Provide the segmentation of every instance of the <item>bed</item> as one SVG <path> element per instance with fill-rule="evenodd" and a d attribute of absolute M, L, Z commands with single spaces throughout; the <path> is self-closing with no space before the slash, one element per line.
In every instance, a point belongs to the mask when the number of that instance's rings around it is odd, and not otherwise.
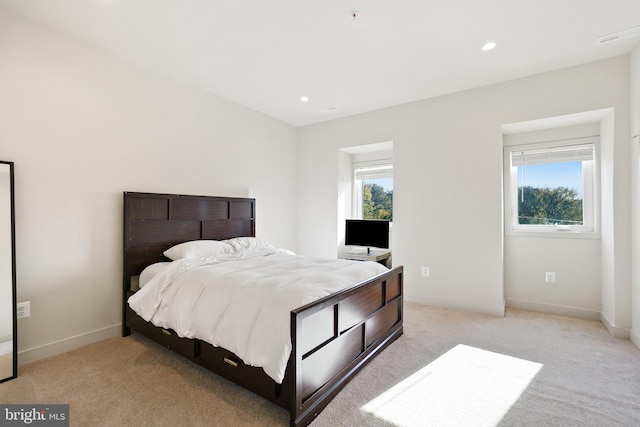
<path fill-rule="evenodd" d="M 126 301 L 139 290 L 138 284 L 141 272 L 150 264 L 169 261 L 164 254 L 167 249 L 183 242 L 203 240 L 222 240 L 255 236 L 255 200 L 250 198 L 237 198 L 124 192 L 123 304 L 123 337 L 134 331 L 144 335 L 200 365 L 228 379 L 289 411 L 292 426 L 308 425 L 363 366 L 403 333 L 403 268 L 399 267 L 379 273 L 345 289 L 337 291 L 291 310 L 289 323 L 291 351 L 286 364 L 283 379 L 278 382 L 262 368 L 248 365 L 233 352 L 200 339 L 184 338 L 170 328 L 159 327 L 145 320 L 132 309 Z"/>

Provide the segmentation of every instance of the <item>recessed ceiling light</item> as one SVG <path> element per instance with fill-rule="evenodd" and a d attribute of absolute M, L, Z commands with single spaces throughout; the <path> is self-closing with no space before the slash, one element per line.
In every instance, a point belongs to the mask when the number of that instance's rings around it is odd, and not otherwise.
<path fill-rule="evenodd" d="M 486 43 L 482 46 L 482 50 L 484 51 L 488 51 L 492 50 L 497 46 L 496 42 L 491 41 Z"/>
<path fill-rule="evenodd" d="M 300 101 L 305 103 L 309 101 L 309 98 L 306 96 L 302 96 L 300 99 Z"/>

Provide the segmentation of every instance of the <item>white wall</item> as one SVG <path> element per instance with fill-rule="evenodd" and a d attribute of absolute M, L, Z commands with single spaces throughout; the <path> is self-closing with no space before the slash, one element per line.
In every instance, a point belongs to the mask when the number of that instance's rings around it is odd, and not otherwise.
<path fill-rule="evenodd" d="M 285 248 L 296 249 L 296 128 L 194 88 L 136 68 L 75 39 L 24 20 L 4 9 L 0 12 L 0 159 L 15 161 L 18 301 L 31 300 L 31 317 L 19 321 L 19 348 L 22 363 L 120 333 L 122 282 L 122 191 L 132 191 L 255 197 L 257 201 L 257 235 Z"/>
<path fill-rule="evenodd" d="M 608 116 L 601 121 L 601 228 L 602 250 L 602 297 L 601 320 L 610 332 L 616 336 L 628 338 L 631 325 L 631 205 L 630 177 L 629 113 L 628 109 L 617 109 L 614 113 Z M 629 80 L 627 76 L 618 76 L 619 82 L 625 83 L 628 106 Z"/>
<path fill-rule="evenodd" d="M 631 155 L 633 204 L 632 214 L 633 236 L 633 250 L 632 265 L 633 269 L 632 284 L 632 298 L 633 316 L 632 323 L 631 338 L 635 345 L 640 348 L 640 135 L 640 92 L 640 43 L 633 52 L 631 56 L 630 74 L 631 112 L 631 134 L 634 138 L 631 141 Z"/>
<path fill-rule="evenodd" d="M 629 250 L 624 254 L 630 232 L 628 144 L 629 116 L 629 56 L 616 58 L 372 112 L 358 116 L 308 126 L 300 129 L 299 165 L 299 219 L 298 248 L 301 253 L 318 256 L 334 256 L 336 248 L 332 237 L 337 229 L 336 210 L 337 149 L 387 140 L 394 140 L 394 234 L 393 249 L 394 265 L 404 265 L 407 300 L 501 315 L 504 311 L 502 200 L 502 125 L 595 110 L 613 108 L 615 112 L 611 130 L 613 134 L 611 183 L 617 187 L 608 188 L 612 216 L 617 222 L 611 237 L 612 247 L 607 253 L 615 254 L 608 280 L 612 295 L 611 320 L 614 325 L 630 327 L 630 312 L 622 299 L 630 294 L 629 278 L 630 266 Z M 430 278 L 420 277 L 420 266 L 430 266 Z"/>

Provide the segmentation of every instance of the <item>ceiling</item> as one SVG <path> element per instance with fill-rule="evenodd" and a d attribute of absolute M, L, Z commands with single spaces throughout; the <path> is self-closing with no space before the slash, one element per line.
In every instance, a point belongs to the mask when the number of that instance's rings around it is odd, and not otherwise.
<path fill-rule="evenodd" d="M 598 37 L 638 27 L 640 23 L 640 0 L 220 0 L 0 0 L 0 5 L 79 38 L 139 67 L 179 80 L 296 126 L 302 126 L 526 76 L 628 53 L 640 42 L 640 33 L 602 44 L 596 43 Z M 480 50 L 486 41 L 495 41 L 498 47 L 487 52 Z M 305 104 L 299 100 L 303 95 L 310 99 Z M 355 20 L 351 14 L 355 9 L 360 13 Z"/>

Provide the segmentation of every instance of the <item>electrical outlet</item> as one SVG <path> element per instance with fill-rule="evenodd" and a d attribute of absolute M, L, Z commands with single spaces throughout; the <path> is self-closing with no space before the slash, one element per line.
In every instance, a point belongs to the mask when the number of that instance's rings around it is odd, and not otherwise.
<path fill-rule="evenodd" d="M 545 272 L 545 282 L 550 283 L 555 283 L 556 279 L 555 274 L 555 272 Z"/>
<path fill-rule="evenodd" d="M 430 275 L 430 270 L 428 266 L 423 266 L 421 270 L 423 278 L 424 277 L 429 277 Z"/>
<path fill-rule="evenodd" d="M 17 306 L 17 317 L 18 319 L 30 317 L 30 301 L 25 301 L 27 302 L 18 303 Z"/>

